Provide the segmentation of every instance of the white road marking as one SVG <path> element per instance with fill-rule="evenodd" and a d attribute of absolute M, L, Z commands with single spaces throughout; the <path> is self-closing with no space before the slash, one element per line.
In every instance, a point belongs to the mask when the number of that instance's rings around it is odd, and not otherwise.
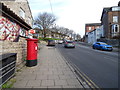
<path fill-rule="evenodd" d="M 106 59 L 110 60 L 114 62 L 117 62 L 118 64 L 118 61 L 116 61 L 108 57 L 103 57 Z"/>

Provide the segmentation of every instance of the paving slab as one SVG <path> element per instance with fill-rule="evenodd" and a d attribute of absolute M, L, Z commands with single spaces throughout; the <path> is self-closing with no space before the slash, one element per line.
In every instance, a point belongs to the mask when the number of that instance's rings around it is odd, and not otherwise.
<path fill-rule="evenodd" d="M 41 86 L 56 86 L 54 84 L 54 80 L 42 80 Z"/>
<path fill-rule="evenodd" d="M 67 81 L 65 80 L 55 80 L 55 84 L 56 86 L 61 85 L 61 86 L 68 85 Z"/>
<path fill-rule="evenodd" d="M 83 88 L 82 86 L 77 79 L 74 72 L 71 69 L 66 63 L 65 59 L 64 59 L 55 47 L 49 47 L 45 45 L 42 45 L 42 47 L 38 52 L 38 58 L 37 62 L 38 62 L 37 66 L 31 67 L 23 67 L 22 71 L 18 72 L 18 74 L 16 74 L 16 81 L 17 79 L 16 83 L 15 83 L 13 88 L 28 88 L 26 87 L 35 88 L 45 88 L 49 89 L 56 88 Z"/>
<path fill-rule="evenodd" d="M 48 75 L 48 80 L 59 80 L 60 79 L 58 75 Z"/>
<path fill-rule="evenodd" d="M 26 86 L 30 87 L 39 86 L 40 86 L 42 81 L 40 80 L 29 80 Z"/>

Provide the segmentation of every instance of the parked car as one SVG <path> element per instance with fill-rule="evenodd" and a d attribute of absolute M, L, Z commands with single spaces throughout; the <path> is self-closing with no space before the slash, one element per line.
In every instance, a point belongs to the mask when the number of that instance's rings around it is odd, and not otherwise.
<path fill-rule="evenodd" d="M 55 40 L 56 45 L 58 42 L 58 40 Z"/>
<path fill-rule="evenodd" d="M 75 48 L 75 43 L 72 41 L 66 41 L 64 45 L 65 48 Z"/>
<path fill-rule="evenodd" d="M 55 46 L 56 42 L 55 44 L 55 40 L 48 40 L 48 46 Z"/>
<path fill-rule="evenodd" d="M 63 40 L 58 40 L 58 44 L 62 44 L 63 42 Z"/>
<path fill-rule="evenodd" d="M 113 49 L 113 47 L 112 46 L 107 44 L 104 42 L 98 42 L 94 43 L 92 47 L 93 47 L 93 49 L 105 50 L 112 51 Z"/>

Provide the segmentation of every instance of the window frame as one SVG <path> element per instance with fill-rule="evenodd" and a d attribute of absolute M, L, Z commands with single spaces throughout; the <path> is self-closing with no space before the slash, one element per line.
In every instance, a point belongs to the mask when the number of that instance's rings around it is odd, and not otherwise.
<path fill-rule="evenodd" d="M 118 16 L 113 16 L 113 21 L 114 23 L 118 23 Z"/>
<path fill-rule="evenodd" d="M 20 6 L 20 10 L 19 12 L 20 18 L 21 16 L 24 20 L 25 18 L 25 12 Z"/>

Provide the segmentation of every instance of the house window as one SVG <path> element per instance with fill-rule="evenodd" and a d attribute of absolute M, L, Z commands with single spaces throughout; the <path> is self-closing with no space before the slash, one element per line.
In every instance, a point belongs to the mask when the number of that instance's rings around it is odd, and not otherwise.
<path fill-rule="evenodd" d="M 115 25 L 115 32 L 118 32 L 118 25 Z"/>
<path fill-rule="evenodd" d="M 31 24 L 31 19 L 32 18 L 28 17 L 28 23 Z"/>
<path fill-rule="evenodd" d="M 112 7 L 112 11 L 120 11 L 120 7 Z"/>
<path fill-rule="evenodd" d="M 118 22 L 118 16 L 113 16 L 113 22 Z"/>
<path fill-rule="evenodd" d="M 21 7 L 20 9 L 20 13 L 19 11 L 20 17 L 22 17 L 24 20 L 25 18 L 25 12 Z"/>
<path fill-rule="evenodd" d="M 93 28 L 89 27 L 89 31 L 90 30 Z"/>
<path fill-rule="evenodd" d="M 114 24 L 113 26 L 112 24 L 112 32 L 115 33 L 119 32 L 119 25 L 118 24 Z"/>

